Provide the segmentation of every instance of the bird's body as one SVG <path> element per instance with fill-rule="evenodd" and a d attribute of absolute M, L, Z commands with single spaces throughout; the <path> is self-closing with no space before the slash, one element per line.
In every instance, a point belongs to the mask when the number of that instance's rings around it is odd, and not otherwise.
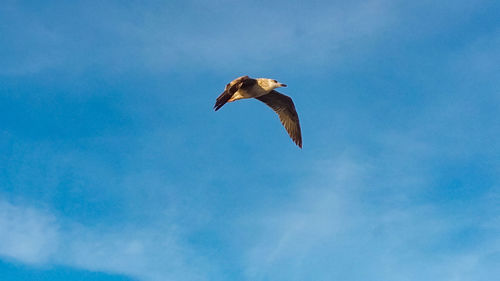
<path fill-rule="evenodd" d="M 286 84 L 278 83 L 276 80 L 264 78 L 260 78 L 254 79 L 247 76 L 241 76 L 227 84 L 225 90 L 217 99 L 214 108 L 217 112 L 225 103 L 235 101 L 241 99 L 255 98 L 265 103 L 275 111 L 279 116 L 281 122 L 294 142 L 300 147 L 302 147 L 302 140 L 299 120 L 293 102 L 291 98 L 276 91 L 273 89 L 280 87 L 286 87 Z"/>
<path fill-rule="evenodd" d="M 229 102 L 235 101 L 235 100 L 251 98 L 256 98 L 267 94 L 273 89 L 271 85 L 264 83 L 264 80 L 254 79 L 249 78 L 245 80 L 240 77 L 234 81 L 243 80 L 236 91 L 228 101 Z"/>

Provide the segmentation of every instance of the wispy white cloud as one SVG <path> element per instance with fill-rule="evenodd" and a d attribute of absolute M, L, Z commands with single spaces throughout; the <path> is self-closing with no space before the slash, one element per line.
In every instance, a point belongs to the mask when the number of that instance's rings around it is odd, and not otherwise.
<path fill-rule="evenodd" d="M 10 3 L 3 11 L 11 27 L 6 35 L 9 39 L 6 43 L 12 55 L 5 54 L 6 66 L 1 69 L 3 74 L 27 74 L 53 68 L 63 68 L 78 71 L 96 66 L 105 71 L 123 71 L 131 67 L 161 70 L 168 70 L 194 66 L 208 68 L 234 69 L 236 64 L 241 65 L 239 71 L 256 68 L 256 63 L 268 66 L 284 59 L 290 59 L 295 64 L 319 64 L 338 59 L 357 49 L 370 48 L 369 42 L 376 39 L 377 35 L 393 18 L 390 1 L 373 0 L 369 1 L 357 1 L 347 4 L 339 2 L 325 3 L 304 3 L 298 1 L 292 5 L 287 2 L 263 3 L 246 2 L 235 5 L 231 2 L 206 3 L 198 1 L 189 1 L 175 4 L 165 3 L 134 4 L 106 3 L 77 4 L 70 6 L 59 4 L 57 8 L 49 10 L 42 9 L 35 12 L 16 2 Z M 71 11 L 77 14 L 78 20 L 62 11 Z"/>
<path fill-rule="evenodd" d="M 341 279 L 346 280 L 417 280 L 428 279 L 455 280 L 485 280 L 499 271 L 490 265 L 498 260 L 500 252 L 499 228 L 482 225 L 489 220 L 478 221 L 470 215 L 451 213 L 433 202 L 413 200 L 431 183 L 431 178 L 422 178 L 419 182 L 405 181 L 404 177 L 409 175 L 399 175 L 396 182 L 376 175 L 381 171 L 385 176 L 387 171 L 368 161 L 348 157 L 323 167 L 319 170 L 321 181 L 311 180 L 305 183 L 303 189 L 288 204 L 258 215 L 261 224 L 252 233 L 254 247 L 245 256 L 248 280 L 302 280 L 313 277 L 317 280 Z M 486 208 L 490 219 L 497 221 L 500 216 L 486 194 L 482 200 L 490 202 Z M 464 239 L 463 235 L 482 235 L 471 245 L 471 237 Z M 244 221 L 259 221 L 255 217 Z M 386 165 L 401 165 L 396 162 Z"/>
<path fill-rule="evenodd" d="M 60 236 L 58 224 L 55 217 L 49 213 L 32 208 L 18 207 L 0 199 L 0 255 L 6 257 L 20 260 L 29 264 L 41 264 L 49 261 L 58 249 Z"/>
<path fill-rule="evenodd" d="M 127 138 L 127 143 L 134 143 L 134 149 L 128 149 L 129 155 L 134 154 L 134 163 L 126 163 L 131 166 L 125 174 L 117 170 L 116 166 L 106 164 L 107 158 L 100 150 L 101 145 L 118 148 L 117 144 L 124 142 L 123 138 L 105 137 L 85 140 L 92 145 L 91 151 L 81 148 L 63 148 L 59 151 L 52 142 L 28 142 L 4 133 L 2 147 L 10 147 L 4 160 L 10 164 L 5 171 L 12 175 L 7 181 L 17 188 L 9 194 L 9 187 L 3 187 L 0 196 L 0 257 L 34 265 L 62 265 L 95 271 L 127 275 L 143 280 L 205 280 L 216 271 L 214 267 L 209 267 L 205 257 L 194 249 L 187 240 L 192 230 L 205 222 L 210 210 L 199 211 L 204 202 L 196 201 L 197 209 L 192 207 L 192 195 L 188 196 L 170 184 L 172 175 L 152 164 L 163 153 L 165 157 L 165 132 L 158 136 L 149 136 L 141 139 Z M 8 201 L 13 198 L 22 198 L 22 203 Z"/>
<path fill-rule="evenodd" d="M 54 264 L 63 265 L 89 270 L 128 275 L 143 280 L 207 280 L 206 276 L 211 272 L 210 268 L 206 267 L 202 257 L 196 255 L 181 241 L 178 230 L 175 226 L 135 227 L 125 226 L 113 228 L 102 225 L 88 226 L 69 221 L 63 218 L 59 218 L 47 211 L 21 205 L 16 205 L 1 199 L 0 204 L 0 256 L 20 262 L 41 266 Z"/>

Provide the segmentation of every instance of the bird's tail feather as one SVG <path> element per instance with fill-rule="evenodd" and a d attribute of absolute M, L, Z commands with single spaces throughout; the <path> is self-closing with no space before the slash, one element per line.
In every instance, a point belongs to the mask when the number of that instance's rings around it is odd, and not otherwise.
<path fill-rule="evenodd" d="M 224 91 L 216 100 L 216 102 L 214 106 L 215 111 L 219 110 L 223 105 L 227 103 L 232 96 L 231 94 L 226 91 Z"/>

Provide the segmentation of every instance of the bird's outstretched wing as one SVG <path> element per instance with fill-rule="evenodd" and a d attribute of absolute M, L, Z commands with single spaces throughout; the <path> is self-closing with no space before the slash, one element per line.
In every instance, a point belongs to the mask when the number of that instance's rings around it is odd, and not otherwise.
<path fill-rule="evenodd" d="M 263 102 L 274 110 L 278 115 L 282 124 L 285 128 L 289 135 L 296 144 L 302 149 L 302 141 L 301 130 L 298 116 L 293 102 L 291 98 L 278 92 L 274 90 L 270 92 L 271 93 L 255 98 Z"/>
<path fill-rule="evenodd" d="M 228 102 L 229 100 L 239 89 L 249 87 L 256 83 L 256 79 L 249 78 L 249 76 L 242 76 L 235 79 L 226 85 L 226 87 L 224 91 L 216 100 L 216 102 L 214 106 L 215 111 L 216 111 L 221 108 L 224 104 Z"/>

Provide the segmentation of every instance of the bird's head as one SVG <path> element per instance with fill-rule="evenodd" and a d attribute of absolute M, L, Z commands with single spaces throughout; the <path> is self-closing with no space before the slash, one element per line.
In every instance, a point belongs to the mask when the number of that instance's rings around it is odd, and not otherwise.
<path fill-rule="evenodd" d="M 273 79 L 261 78 L 259 82 L 260 82 L 259 84 L 265 89 L 270 91 L 277 88 L 282 87 L 287 87 L 287 85 L 279 82 L 278 81 Z"/>

